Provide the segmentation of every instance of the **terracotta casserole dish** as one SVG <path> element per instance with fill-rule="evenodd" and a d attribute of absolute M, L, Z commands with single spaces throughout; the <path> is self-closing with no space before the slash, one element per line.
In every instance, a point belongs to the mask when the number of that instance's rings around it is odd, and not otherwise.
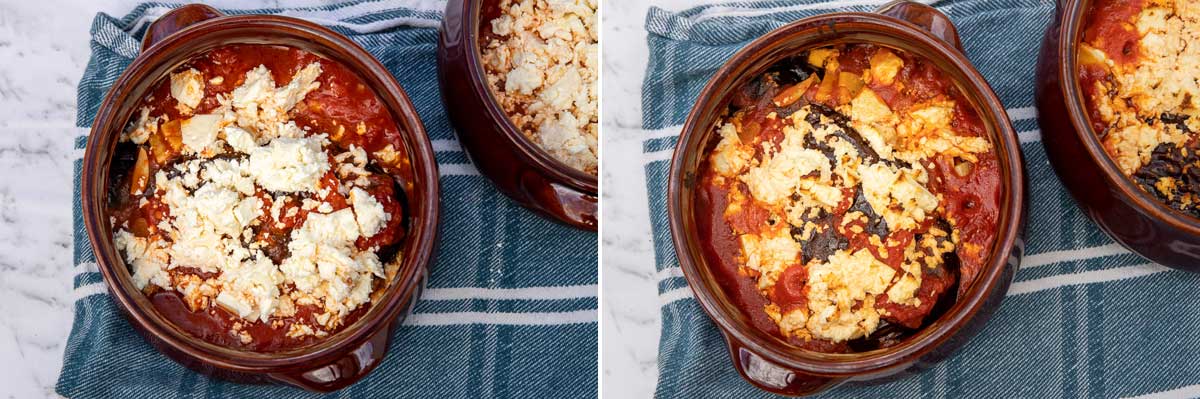
<path fill-rule="evenodd" d="M 260 15 L 226 16 L 205 5 L 186 5 L 164 15 L 148 28 L 141 53 L 110 89 L 95 118 L 83 160 L 82 197 L 85 224 L 103 277 L 114 302 L 134 327 L 153 346 L 179 363 L 205 374 L 241 382 L 270 382 L 288 384 L 310 390 L 328 392 L 350 385 L 367 375 L 383 360 L 392 332 L 415 303 L 434 253 L 439 217 L 439 186 L 432 148 L 415 110 L 400 85 L 378 61 L 351 40 L 319 25 L 293 18 Z M 132 281 L 130 269 L 115 246 L 109 211 L 110 171 L 120 136 L 140 100 L 174 69 L 200 53 L 231 44 L 289 46 L 344 66 L 373 91 L 397 125 L 412 169 L 411 189 L 406 189 L 407 233 L 398 244 L 397 270 L 360 317 L 313 344 L 274 352 L 237 351 L 196 338 L 166 319 Z"/>
<path fill-rule="evenodd" d="M 725 338 L 734 369 L 755 387 L 777 394 L 806 395 L 824 391 L 844 383 L 893 378 L 944 359 L 980 330 L 1003 299 L 1024 253 L 1024 223 L 1026 215 L 1026 187 L 1019 142 L 1000 101 L 963 54 L 956 30 L 947 17 L 927 5 L 899 0 L 884 6 L 875 13 L 834 13 L 802 19 L 775 30 L 745 46 L 717 71 L 702 91 L 685 124 L 671 164 L 668 192 L 668 213 L 679 265 L 701 308 L 708 314 Z M 980 135 L 991 142 L 998 178 L 996 232 L 989 248 L 980 248 L 978 272 L 958 289 L 942 310 L 926 318 L 922 326 L 885 345 L 859 350 L 828 351 L 804 349 L 779 334 L 763 331 L 755 319 L 764 319 L 744 309 L 744 295 L 730 283 L 717 245 L 705 241 L 716 222 L 710 222 L 700 186 L 707 178 L 706 155 L 712 152 L 719 132 L 722 146 L 730 135 L 716 125 L 744 94 L 747 83 L 800 54 L 807 54 L 810 61 L 817 50 L 842 45 L 854 45 L 905 53 L 938 67 L 979 116 Z M 781 82 L 779 93 L 791 92 Z"/>
<path fill-rule="evenodd" d="M 443 102 L 460 143 L 480 173 L 486 177 L 504 194 L 519 204 L 543 216 L 579 229 L 595 231 L 598 227 L 598 181 L 596 176 L 573 168 L 555 159 L 519 130 L 500 106 L 486 82 L 480 49 L 482 34 L 480 29 L 501 14 L 498 0 L 449 0 L 441 26 L 438 53 L 438 73 Z"/>
<path fill-rule="evenodd" d="M 1200 221 L 1170 208 L 1141 189 L 1123 173 L 1106 151 L 1098 133 L 1090 123 L 1079 78 L 1078 49 L 1083 36 L 1086 12 L 1095 2 L 1088 0 L 1059 0 L 1057 4 L 1054 20 L 1046 30 L 1037 68 L 1037 101 L 1043 146 L 1057 175 L 1084 212 L 1107 234 L 1126 248 L 1150 260 L 1173 268 L 1195 272 L 1200 270 Z"/>

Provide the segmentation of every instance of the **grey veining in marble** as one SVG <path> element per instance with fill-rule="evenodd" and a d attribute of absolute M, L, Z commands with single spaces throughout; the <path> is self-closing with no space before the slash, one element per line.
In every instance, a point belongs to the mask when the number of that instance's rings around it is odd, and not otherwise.
<path fill-rule="evenodd" d="M 648 58 L 644 20 L 650 4 L 674 11 L 694 6 L 698 2 L 689 0 L 605 0 L 602 7 L 603 70 L 602 75 L 602 218 L 602 390 L 606 398 L 640 398 L 652 396 L 657 380 L 657 353 L 661 321 L 642 155 L 641 106 L 641 87 Z"/>
<path fill-rule="evenodd" d="M 5 0 L 0 3 L 0 395 L 21 398 L 54 396 L 53 389 L 61 366 L 63 346 L 71 325 L 72 309 L 71 281 L 73 274 L 71 205 L 73 160 L 82 155 L 73 149 L 73 138 L 82 133 L 76 126 L 76 86 L 90 54 L 88 33 L 93 15 L 98 11 L 117 12 L 132 6 L 112 1 L 99 2 L 76 0 L 55 2 Z"/>

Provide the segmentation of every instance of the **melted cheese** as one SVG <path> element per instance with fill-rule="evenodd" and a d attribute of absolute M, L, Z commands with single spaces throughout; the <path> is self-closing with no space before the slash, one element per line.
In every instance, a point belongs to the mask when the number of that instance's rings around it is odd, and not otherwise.
<path fill-rule="evenodd" d="M 1148 162 L 1154 149 L 1162 143 L 1182 144 L 1191 137 L 1172 123 L 1165 123 L 1158 118 L 1165 113 L 1189 117 L 1185 123 L 1190 131 L 1200 131 L 1200 83 L 1196 79 L 1200 72 L 1200 47 L 1189 45 L 1200 39 L 1200 29 L 1196 28 L 1200 18 L 1200 5 L 1187 1 L 1153 0 L 1147 2 L 1129 23 L 1141 38 L 1137 43 L 1137 58 L 1128 64 L 1118 63 L 1114 60 L 1122 58 L 1106 54 L 1095 46 L 1096 42 L 1079 44 L 1080 62 L 1100 66 L 1112 73 L 1112 79 L 1101 79 L 1096 82 L 1095 95 L 1089 98 L 1093 107 L 1098 111 L 1102 124 L 1108 126 L 1103 138 L 1106 150 L 1125 174 L 1131 175 Z M 1107 38 L 1096 38 L 1101 42 Z"/>
<path fill-rule="evenodd" d="M 808 306 L 811 313 L 805 325 L 814 337 L 836 341 L 843 341 L 865 336 L 877 328 L 880 316 L 874 307 L 874 296 L 885 293 L 896 272 L 876 259 L 868 250 L 862 249 L 852 253 L 840 251 L 831 256 L 827 262 L 809 265 L 808 295 Z"/>
<path fill-rule="evenodd" d="M 798 263 L 801 247 L 799 243 L 795 242 L 785 230 L 777 230 L 763 235 L 751 234 L 744 234 L 739 236 L 745 267 L 758 272 L 760 276 L 758 280 L 758 286 L 763 289 L 773 286 L 779 275 L 789 266 Z"/>
<path fill-rule="evenodd" d="M 780 121 L 783 138 L 776 143 L 741 133 L 744 114 L 736 114 L 718 126 L 719 139 L 708 161 L 716 175 L 712 183 L 728 188 L 724 216 L 730 221 L 751 209 L 767 213 L 765 225 L 747 226 L 731 223 L 740 246 L 738 259 L 744 275 L 754 278 L 761 293 L 769 297 L 781 274 L 790 267 L 805 267 L 806 307 L 769 303 L 764 310 L 788 337 L 839 342 L 864 337 L 877 329 L 881 318 L 889 316 L 879 308 L 884 301 L 903 306 L 920 306 L 919 292 L 924 274 L 921 265 L 940 266 L 942 254 L 955 248 L 926 248 L 938 243 L 927 234 L 920 245 L 912 244 L 895 270 L 865 248 L 836 249 L 825 259 L 815 257 L 801 266 L 802 245 L 846 245 L 827 241 L 829 231 L 845 240 L 852 234 L 865 234 L 867 245 L 881 249 L 891 243 L 890 232 L 922 232 L 939 209 L 939 198 L 928 189 L 929 177 L 923 165 L 940 156 L 971 163 L 992 149 L 986 138 L 960 135 L 954 123 L 958 107 L 953 98 L 941 96 L 905 106 L 904 112 L 895 112 L 870 86 L 899 85 L 905 60 L 885 48 L 873 54 L 870 69 L 863 72 L 862 79 L 872 85 L 845 85 L 836 88 L 859 91 L 839 94 L 843 102 L 835 111 L 849 117 L 847 122 L 836 121 L 814 107 L 802 106 Z M 810 50 L 808 62 L 827 68 L 826 76 L 838 68 L 838 51 Z M 860 192 L 870 210 L 846 212 Z M 869 212 L 883 219 L 882 231 L 866 228 Z M 824 225 L 820 218 L 846 211 L 838 221 Z M 842 71 L 839 79 L 859 77 Z"/>
<path fill-rule="evenodd" d="M 883 163 L 860 166 L 859 173 L 862 178 L 862 189 L 865 197 L 875 212 L 883 217 L 891 229 L 912 230 L 937 208 L 939 200 L 922 185 L 926 180 L 924 172 L 918 165 L 913 168 L 896 168 Z"/>
<path fill-rule="evenodd" d="M 758 165 L 752 167 L 741 176 L 741 180 L 746 183 L 750 193 L 755 199 L 770 204 L 780 204 L 801 187 L 810 189 L 829 181 L 831 173 L 829 160 L 819 151 L 804 147 L 804 138 L 810 127 L 803 129 L 786 129 L 784 138 L 778 151 L 774 151 L 767 142 L 763 144 L 763 161 Z M 840 193 L 834 194 L 827 191 L 822 194 L 828 199 L 840 201 Z M 809 176 L 815 172 L 816 176 Z"/>

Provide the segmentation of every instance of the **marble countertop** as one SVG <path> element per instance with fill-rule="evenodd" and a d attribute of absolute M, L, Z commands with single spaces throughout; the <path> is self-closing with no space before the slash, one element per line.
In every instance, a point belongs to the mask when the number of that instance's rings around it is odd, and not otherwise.
<path fill-rule="evenodd" d="M 21 398 L 55 397 L 53 389 L 61 366 L 63 349 L 72 321 L 72 179 L 73 161 L 83 154 L 73 149 L 73 138 L 83 132 L 76 125 L 76 87 L 90 55 L 89 30 L 95 12 L 123 13 L 132 7 L 132 2 L 112 0 L 67 0 L 63 1 L 0 1 L 0 91 L 0 233 L 0 360 L 0 396 Z"/>
<path fill-rule="evenodd" d="M 641 107 L 641 87 L 646 68 L 648 53 L 644 23 L 646 12 L 651 5 L 670 10 L 680 10 L 696 6 L 699 2 L 692 0 L 605 0 L 602 12 L 603 71 L 602 76 L 602 260 L 602 345 L 602 391 L 605 398 L 643 398 L 652 396 L 657 382 L 657 358 L 661 321 L 653 247 L 642 154 Z"/>

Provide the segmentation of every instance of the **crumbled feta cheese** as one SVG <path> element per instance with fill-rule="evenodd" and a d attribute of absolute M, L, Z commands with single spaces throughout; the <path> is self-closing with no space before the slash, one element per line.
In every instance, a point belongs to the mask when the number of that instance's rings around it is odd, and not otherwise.
<path fill-rule="evenodd" d="M 185 159 L 155 171 L 153 196 L 168 208 L 167 217 L 156 221 L 152 238 L 138 237 L 128 231 L 128 222 L 114 232 L 114 242 L 131 268 L 135 285 L 142 290 L 151 285 L 180 292 L 189 308 L 196 312 L 216 305 L 249 322 L 271 323 L 277 328 L 284 326 L 279 318 L 294 316 L 297 306 L 318 306 L 320 325 L 293 323 L 290 334 L 328 336 L 329 330 L 338 326 L 349 312 L 370 301 L 374 277 L 385 277 L 384 267 L 371 247 L 360 251 L 355 244 L 360 237 L 375 235 L 391 217 L 374 197 L 360 188 L 325 188 L 322 181 L 330 170 L 356 175 L 332 183 L 342 185 L 369 177 L 367 152 L 353 144 L 347 152 L 331 158 L 328 137 L 301 129 L 286 113 L 319 85 L 320 63 L 314 62 L 299 70 L 288 84 L 276 88 L 270 71 L 261 65 L 247 73 L 245 81 L 228 96 L 218 95 L 219 106 L 210 113 L 185 117 L 180 126 Z M 194 107 L 203 100 L 203 80 L 194 69 L 171 76 L 172 94 L 182 107 Z M 141 144 L 156 132 L 159 120 L 146 107 L 121 139 Z M 259 236 L 269 227 L 283 229 L 292 225 L 287 256 L 277 265 L 267 253 L 270 238 Z M 347 190 L 349 207 L 335 211 L 331 203 L 314 200 L 336 194 L 333 190 Z M 238 321 L 229 333 L 246 343 L 253 341 L 244 324 Z M 399 151 L 390 145 L 383 150 L 393 164 L 400 161 Z M 213 77 L 210 84 L 222 84 L 222 77 Z M 147 198 L 139 198 L 141 208 L 149 205 Z M 359 135 L 366 132 L 366 125 L 359 124 Z M 167 273 L 182 268 L 189 271 Z M 205 275 L 191 273 L 193 268 Z"/>
<path fill-rule="evenodd" d="M 595 4 L 572 1 L 503 0 L 500 5 L 502 13 L 491 22 L 496 39 L 483 45 L 481 50 L 489 84 L 497 100 L 521 131 L 552 157 L 576 169 L 595 174 L 597 165 L 597 119 L 598 37 Z"/>
<path fill-rule="evenodd" d="M 123 229 L 114 234 L 114 243 L 117 249 L 124 252 L 126 260 L 132 269 L 134 285 L 139 289 L 143 289 L 149 284 L 160 286 L 169 286 L 170 279 L 166 272 L 166 268 L 169 261 L 167 253 L 161 248 L 162 242 L 157 240 L 153 241 L 135 236 Z"/>
<path fill-rule="evenodd" d="M 197 107 L 203 99 L 205 86 L 203 78 L 199 71 L 193 68 L 178 73 L 174 73 L 170 74 L 170 94 L 181 104 L 193 109 Z"/>
<path fill-rule="evenodd" d="M 321 179 L 330 168 L 328 156 L 321 147 L 325 141 L 321 136 L 298 139 L 284 138 L 275 139 L 265 146 L 256 149 L 250 154 L 249 171 L 259 185 L 270 191 L 287 192 L 316 191 Z"/>
<path fill-rule="evenodd" d="M 216 143 L 218 133 L 221 128 L 222 119 L 221 115 L 209 114 L 195 115 L 181 122 L 181 130 L 182 140 L 185 148 L 194 153 L 201 153 L 208 149 Z"/>
<path fill-rule="evenodd" d="M 129 140 L 135 144 L 139 145 L 146 142 L 151 134 L 157 133 L 159 117 L 149 117 L 150 109 L 146 107 L 142 107 L 139 111 L 139 116 L 138 121 L 134 123 L 130 126 L 130 130 L 127 135 Z"/>
<path fill-rule="evenodd" d="M 243 84 L 232 92 L 231 105 L 236 115 L 237 123 L 242 126 L 252 128 L 268 138 L 283 137 L 300 137 L 297 133 L 298 129 L 294 123 L 289 126 L 287 113 L 310 92 L 319 87 L 317 79 L 322 70 L 320 63 L 315 62 L 309 64 L 296 73 L 287 85 L 277 88 L 270 72 L 265 66 L 261 65 L 247 72 Z"/>
<path fill-rule="evenodd" d="M 223 130 L 226 143 L 230 145 L 235 151 L 246 154 L 251 154 L 257 146 L 253 134 L 246 130 L 236 125 L 225 126 Z"/>
<path fill-rule="evenodd" d="M 764 143 L 763 161 L 757 166 L 752 167 L 741 176 L 742 181 L 746 183 L 750 193 L 754 198 L 769 204 L 777 204 L 786 199 L 797 190 L 802 181 L 814 179 L 820 182 L 829 181 L 831 173 L 829 160 L 820 152 L 805 147 L 804 140 L 807 130 L 790 129 L 785 131 L 785 138 L 779 145 L 779 150 L 775 152 L 769 144 Z M 818 172 L 815 177 L 809 177 L 814 172 Z"/>
<path fill-rule="evenodd" d="M 763 289 L 774 285 L 777 278 L 788 266 L 798 263 L 801 247 L 785 230 L 777 230 L 763 235 L 749 234 L 739 236 L 745 267 L 760 272 L 760 277 L 758 281 L 758 286 Z"/>
<path fill-rule="evenodd" d="M 375 235 L 382 228 L 389 218 L 383 207 L 374 196 L 360 188 L 356 187 L 350 190 L 349 196 L 361 234 L 365 237 L 370 237 Z"/>

